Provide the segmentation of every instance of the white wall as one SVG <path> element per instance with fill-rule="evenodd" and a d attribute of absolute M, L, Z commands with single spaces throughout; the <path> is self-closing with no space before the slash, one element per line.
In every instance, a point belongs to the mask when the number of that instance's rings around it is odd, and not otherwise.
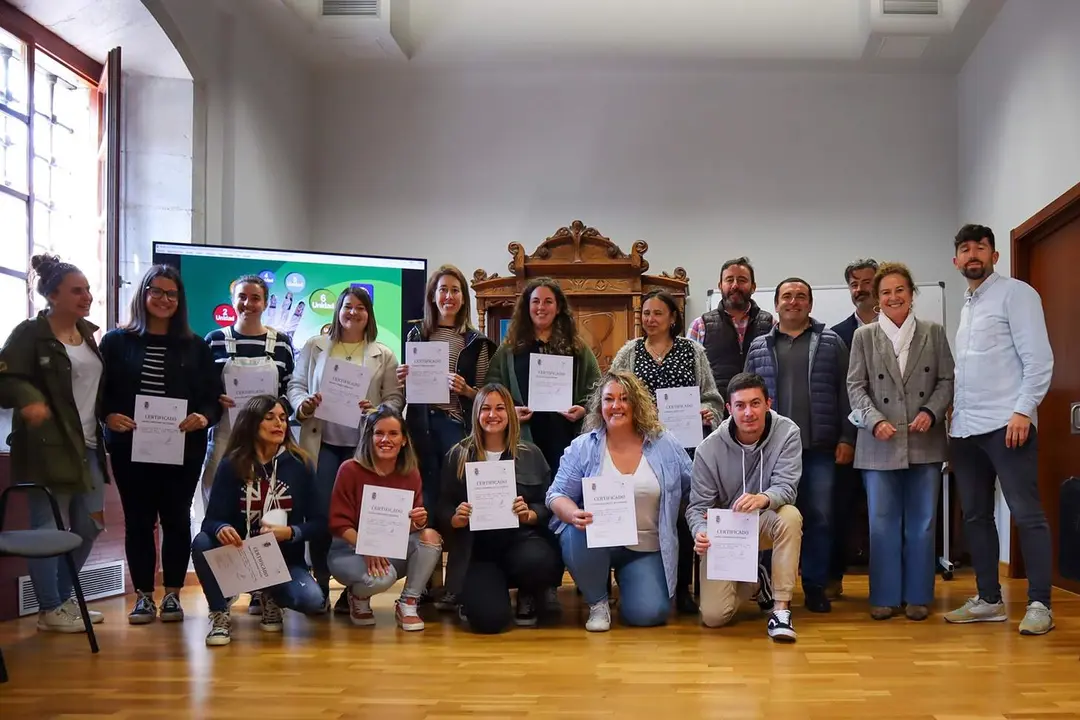
<path fill-rule="evenodd" d="M 310 223 L 310 169 L 309 165 L 311 74 L 286 48 L 248 19 L 223 12 L 213 0 L 143 0 L 191 69 L 194 80 L 194 105 L 193 242 L 281 248 L 307 247 Z"/>
<path fill-rule="evenodd" d="M 1080 40 L 1080 3 L 1073 0 L 1009 0 L 959 74 L 957 92 L 959 131 L 959 221 L 986 224 L 994 230 L 1001 258 L 997 269 L 1008 275 L 1010 268 L 1009 233 L 1080 180 Z M 998 514 L 1001 560 L 1007 562 L 1010 554 L 1009 511 L 998 493 Z"/>
<path fill-rule="evenodd" d="M 956 280 L 949 261 L 956 217 L 954 77 L 619 71 L 593 72 L 571 69 L 471 68 L 437 71 L 406 70 L 320 77 L 316 93 L 314 248 L 421 256 L 433 263 L 456 262 L 469 276 L 476 267 L 505 274 L 508 242 L 521 241 L 529 251 L 558 228 L 578 218 L 614 239 L 626 252 L 637 239 L 647 240 L 652 273 L 684 266 L 691 277 L 691 313 L 700 312 L 723 259 L 747 253 L 755 263 L 761 285 L 798 273 L 814 284 L 842 284 L 842 268 L 854 257 L 907 260 L 919 281 Z"/>

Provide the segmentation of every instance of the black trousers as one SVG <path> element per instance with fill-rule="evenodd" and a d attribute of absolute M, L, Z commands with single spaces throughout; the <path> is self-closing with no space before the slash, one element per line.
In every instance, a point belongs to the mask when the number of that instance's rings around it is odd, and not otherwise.
<path fill-rule="evenodd" d="M 855 509 L 860 498 L 865 496 L 862 480 L 862 473 L 851 465 L 837 465 L 833 494 L 833 537 L 829 577 L 829 581 L 842 581 L 847 571 L 851 548 L 849 542 L 855 516 Z"/>
<path fill-rule="evenodd" d="M 202 454 L 180 466 L 130 462 L 130 449 L 121 449 L 109 455 L 125 518 L 125 551 L 133 586 L 138 591 L 152 593 L 155 587 L 157 548 L 155 540 L 155 527 L 161 526 L 161 565 L 164 587 L 183 587 L 188 568 L 191 544 L 191 505 L 201 474 Z"/>
<path fill-rule="evenodd" d="M 509 591 L 514 586 L 521 593 L 532 593 L 542 603 L 542 594 L 547 588 L 559 586 L 563 566 L 559 552 L 549 540 L 541 536 L 515 533 L 511 537 L 501 534 L 496 538 L 475 538 L 472 555 L 466 572 L 461 598 L 470 629 L 479 634 L 494 634 L 506 630 L 512 619 Z"/>

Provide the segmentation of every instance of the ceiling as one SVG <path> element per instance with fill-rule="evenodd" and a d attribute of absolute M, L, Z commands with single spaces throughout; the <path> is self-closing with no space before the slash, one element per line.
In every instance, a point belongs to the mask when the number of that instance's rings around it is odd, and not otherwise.
<path fill-rule="evenodd" d="M 123 49 L 122 62 L 124 72 L 170 78 L 191 79 L 190 73 L 172 43 L 140 0 L 6 0 L 10 3 L 98 62 L 104 62 L 108 51 L 118 46 Z"/>
<path fill-rule="evenodd" d="M 219 0 L 236 14 L 263 24 L 315 66 L 350 66 L 359 62 L 392 61 L 421 65 L 484 61 L 503 62 L 569 59 L 724 61 L 751 65 L 850 68 L 863 70 L 957 72 L 1006 0 L 939 0 L 938 15 L 885 16 L 882 3 L 898 0 L 601 0 L 544 0 L 538 3 L 515 0 L 370 0 L 357 4 L 377 7 L 377 17 L 323 17 L 323 0 Z"/>

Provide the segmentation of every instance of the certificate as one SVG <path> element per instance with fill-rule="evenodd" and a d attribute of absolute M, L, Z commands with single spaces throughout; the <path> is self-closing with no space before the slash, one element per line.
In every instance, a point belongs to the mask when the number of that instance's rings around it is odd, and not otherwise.
<path fill-rule="evenodd" d="M 364 485 L 356 548 L 356 554 L 368 557 L 380 557 L 392 559 L 406 559 L 411 525 L 409 514 L 413 507 L 414 495 L 412 491 L 369 485 Z"/>
<path fill-rule="evenodd" d="M 132 462 L 174 465 L 184 465 L 185 435 L 178 427 L 187 415 L 187 400 L 173 398 L 142 395 L 136 395 L 134 420 L 136 425 L 133 435 L 131 455 Z"/>
<path fill-rule="evenodd" d="M 535 353 L 531 353 L 528 397 L 527 402 L 529 409 L 535 412 L 565 412 L 574 405 L 572 388 L 573 380 L 573 356 L 567 356 Z"/>
<path fill-rule="evenodd" d="M 710 541 L 710 546 L 707 552 L 706 576 L 708 580 L 720 580 L 744 582 L 756 582 L 758 578 L 759 512 L 745 513 L 722 509 L 708 509 L 707 514 L 707 535 Z"/>
<path fill-rule="evenodd" d="M 228 409 L 230 425 L 235 426 L 239 414 L 250 398 L 260 395 L 277 396 L 279 383 L 276 368 L 269 372 L 267 367 L 254 367 L 232 366 L 226 370 L 225 383 L 225 394 L 235 402 L 235 406 Z"/>
<path fill-rule="evenodd" d="M 586 528 L 587 548 L 634 546 L 639 543 L 634 492 L 634 481 L 632 476 L 626 477 L 604 477 L 586 478 L 582 480 L 584 509 L 592 514 L 593 520 Z"/>
<path fill-rule="evenodd" d="M 684 448 L 695 448 L 703 441 L 703 423 L 700 411 L 700 388 L 696 386 L 660 389 L 656 391 L 657 406 L 660 420 L 667 430 L 677 438 Z"/>
<path fill-rule="evenodd" d="M 515 460 L 501 460 L 486 462 L 467 462 L 465 467 L 467 496 L 472 509 L 469 521 L 470 530 L 475 531 L 517 528 L 520 524 L 518 516 L 512 512 L 513 503 L 517 496 L 516 485 Z"/>
<path fill-rule="evenodd" d="M 213 573 L 223 595 L 229 597 L 291 581 L 291 576 L 278 543 L 271 534 L 253 536 L 244 541 L 241 547 L 226 545 L 205 552 L 203 556 Z"/>
<path fill-rule="evenodd" d="M 431 341 L 427 342 L 406 342 L 406 353 L 408 372 L 406 380 L 406 403 L 433 404 L 448 404 L 450 400 L 450 391 L 448 381 L 449 371 L 449 344 L 444 341 Z"/>
<path fill-rule="evenodd" d="M 371 378 L 371 370 L 343 359 L 327 357 L 319 388 L 322 399 L 321 403 L 314 413 L 314 417 L 327 421 L 354 428 L 360 426 L 364 413 L 358 403 L 366 397 Z"/>

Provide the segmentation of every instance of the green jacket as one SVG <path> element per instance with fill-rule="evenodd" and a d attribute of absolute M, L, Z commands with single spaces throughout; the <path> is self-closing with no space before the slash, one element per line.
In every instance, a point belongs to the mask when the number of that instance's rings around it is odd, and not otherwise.
<path fill-rule="evenodd" d="M 81 422 L 72 391 L 71 362 L 63 345 L 55 336 L 43 310 L 36 318 L 26 320 L 15 328 L 0 351 L 0 407 L 15 409 L 9 442 L 14 481 L 38 483 L 59 494 L 87 493 L 93 486 Z M 49 418 L 35 428 L 25 422 L 19 410 L 38 401 L 46 403 L 51 413 Z M 93 336 L 98 327 L 81 319 L 76 327 L 93 352 L 101 357 Z M 99 425 L 97 436 L 97 451 L 103 462 L 104 446 Z M 103 382 L 98 388 L 98 407 L 102 398 Z"/>
<path fill-rule="evenodd" d="M 587 401 L 601 375 L 597 360 L 593 352 L 583 344 L 574 354 L 574 370 L 573 403 L 587 408 Z M 491 360 L 486 380 L 487 383 L 498 383 L 509 389 L 516 406 L 527 406 L 526 400 L 522 395 L 515 367 L 513 349 L 504 343 L 497 350 Z M 525 442 L 533 442 L 530 424 L 524 422 L 521 426 L 521 440 Z"/>

